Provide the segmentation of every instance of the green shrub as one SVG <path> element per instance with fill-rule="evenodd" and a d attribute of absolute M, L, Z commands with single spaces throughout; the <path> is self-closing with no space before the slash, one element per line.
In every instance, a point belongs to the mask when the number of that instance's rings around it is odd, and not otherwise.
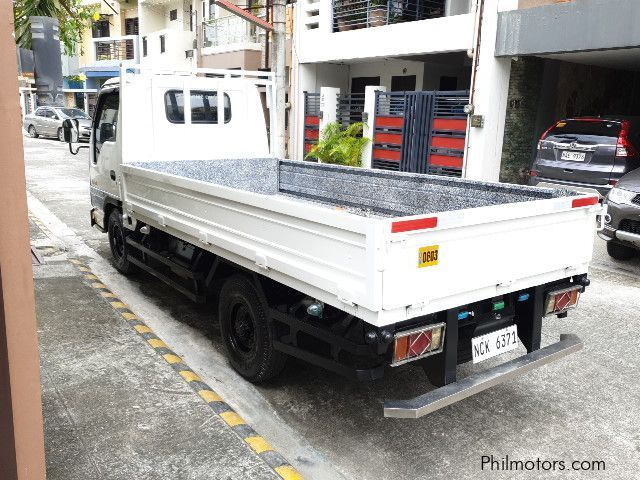
<path fill-rule="evenodd" d="M 318 144 L 313 147 L 305 157 L 305 159 L 312 158 L 316 158 L 324 163 L 335 164 L 357 167 L 361 165 L 361 158 L 363 150 L 368 143 L 370 139 L 362 137 L 364 127 L 364 123 L 357 122 L 344 129 L 339 122 L 335 122 L 328 125 L 322 132 Z"/>

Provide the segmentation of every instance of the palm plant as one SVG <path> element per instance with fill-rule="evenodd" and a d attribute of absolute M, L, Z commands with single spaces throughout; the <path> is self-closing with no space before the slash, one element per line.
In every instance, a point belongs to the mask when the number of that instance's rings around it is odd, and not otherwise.
<path fill-rule="evenodd" d="M 81 35 L 83 30 L 88 27 L 90 20 L 97 9 L 97 5 L 83 5 L 81 0 L 14 0 L 14 22 L 16 45 L 25 48 L 31 48 L 31 35 L 29 18 L 33 16 L 44 16 L 58 19 L 60 27 L 59 35 L 66 54 L 71 55 L 78 53 L 76 49 L 81 42 Z"/>
<path fill-rule="evenodd" d="M 336 164 L 356 167 L 361 166 L 361 156 L 364 148 L 370 140 L 362 135 L 364 127 L 364 123 L 358 122 L 352 124 L 345 128 L 337 121 L 328 125 L 323 131 L 319 140 L 318 144 L 311 149 L 305 158 L 316 158 L 324 163 Z"/>

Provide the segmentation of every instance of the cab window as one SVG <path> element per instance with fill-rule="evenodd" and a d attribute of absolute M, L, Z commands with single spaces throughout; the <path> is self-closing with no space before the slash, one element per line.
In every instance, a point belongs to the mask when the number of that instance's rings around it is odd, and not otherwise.
<path fill-rule="evenodd" d="M 97 161 L 104 142 L 110 141 L 112 142 L 116 140 L 117 125 L 119 105 L 119 91 L 113 91 L 108 93 L 101 95 L 98 104 L 95 117 L 96 118 L 94 135 L 95 141 L 95 154 L 94 159 Z"/>
<path fill-rule="evenodd" d="M 192 124 L 218 124 L 218 91 L 210 91 L 192 90 L 190 94 L 191 112 L 190 110 Z M 172 123 L 185 123 L 184 108 L 184 94 L 182 90 L 170 90 L 165 93 L 165 111 L 167 120 Z M 224 113 L 223 122 L 228 123 L 231 119 L 231 107 L 229 95 L 224 94 Z"/>

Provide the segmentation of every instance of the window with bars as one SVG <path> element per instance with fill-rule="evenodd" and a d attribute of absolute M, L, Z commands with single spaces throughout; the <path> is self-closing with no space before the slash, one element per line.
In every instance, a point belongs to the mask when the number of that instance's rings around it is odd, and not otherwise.
<path fill-rule="evenodd" d="M 170 10 L 169 15 L 170 21 L 178 20 L 177 19 L 177 9 L 172 9 L 174 10 Z"/>

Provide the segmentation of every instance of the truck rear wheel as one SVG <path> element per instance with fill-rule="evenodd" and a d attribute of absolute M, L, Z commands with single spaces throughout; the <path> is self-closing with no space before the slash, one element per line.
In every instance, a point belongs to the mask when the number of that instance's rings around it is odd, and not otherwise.
<path fill-rule="evenodd" d="M 278 375 L 284 366 L 287 357 L 282 353 L 274 349 L 272 332 L 266 312 L 266 307 L 260 299 L 256 287 L 248 278 L 242 275 L 236 274 L 227 279 L 221 289 L 218 307 L 218 315 L 222 337 L 231 364 L 237 372 L 252 383 L 262 382 Z"/>
<path fill-rule="evenodd" d="M 108 235 L 110 247 L 113 258 L 113 263 L 116 269 L 123 274 L 127 274 L 131 273 L 135 270 L 135 266 L 128 260 L 127 256 L 129 248 L 125 240 L 127 235 L 122 222 L 122 214 L 118 209 L 114 209 L 109 216 L 108 223 Z"/>
<path fill-rule="evenodd" d="M 617 243 L 613 241 L 607 241 L 607 253 L 613 258 L 617 260 L 627 260 L 632 258 L 636 253 L 635 249 L 631 247 Z"/>

